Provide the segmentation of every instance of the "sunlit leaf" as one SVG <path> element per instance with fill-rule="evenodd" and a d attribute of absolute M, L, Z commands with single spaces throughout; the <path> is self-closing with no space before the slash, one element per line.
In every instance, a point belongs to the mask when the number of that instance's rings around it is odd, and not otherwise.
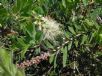
<path fill-rule="evenodd" d="M 72 40 L 68 45 L 68 50 L 70 50 L 72 46 Z"/>
<path fill-rule="evenodd" d="M 73 28 L 74 27 L 70 27 L 69 25 L 68 29 L 69 27 L 69 31 L 73 34 L 76 34 Z"/>
<path fill-rule="evenodd" d="M 86 35 L 83 35 L 81 44 L 84 44 L 86 40 L 87 42 L 87 38 L 88 39 Z"/>
<path fill-rule="evenodd" d="M 63 67 L 65 67 L 67 62 L 67 55 L 68 57 L 67 50 L 68 52 L 67 47 L 66 47 L 62 49 L 63 57 Z"/>
<path fill-rule="evenodd" d="M 49 61 L 51 64 L 54 60 L 55 56 L 55 54 L 51 54 Z"/>

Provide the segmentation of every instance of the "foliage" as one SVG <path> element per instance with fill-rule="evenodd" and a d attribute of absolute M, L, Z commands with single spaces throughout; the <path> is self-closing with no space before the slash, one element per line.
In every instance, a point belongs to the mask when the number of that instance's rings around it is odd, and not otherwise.
<path fill-rule="evenodd" d="M 24 74 L 22 70 L 18 69 L 17 68 L 13 63 L 12 60 L 12 53 L 1 48 L 0 49 L 0 76 L 23 76 Z"/>
<path fill-rule="evenodd" d="M 6 75 L 13 76 L 24 76 L 21 71 L 20 72 L 18 68 L 22 68 L 24 69 L 27 76 L 40 75 L 52 75 L 50 76 L 56 75 L 54 76 L 63 75 L 68 75 L 72 76 L 76 75 L 80 76 L 87 75 L 95 76 L 98 75 L 102 75 L 101 71 L 102 69 L 102 30 L 101 32 L 102 26 L 102 1 L 100 0 L 1 0 L 0 3 L 0 47 L 2 47 L 0 50 L 1 61 L 0 64 L 0 76 L 8 76 Z M 17 69 L 17 65 L 19 65 L 18 67 Z"/>

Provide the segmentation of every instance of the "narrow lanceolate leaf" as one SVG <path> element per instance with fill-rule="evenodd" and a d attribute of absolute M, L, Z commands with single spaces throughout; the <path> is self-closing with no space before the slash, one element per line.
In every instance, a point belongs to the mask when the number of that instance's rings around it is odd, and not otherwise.
<path fill-rule="evenodd" d="M 66 7 L 66 0 L 62 0 L 62 4 L 64 7 L 65 9 Z"/>
<path fill-rule="evenodd" d="M 56 54 L 52 54 L 50 57 L 49 62 L 52 63 L 54 61 L 55 55 Z"/>
<path fill-rule="evenodd" d="M 91 37 L 89 41 L 90 44 L 93 39 L 95 35 L 95 33 L 92 33 Z"/>
<path fill-rule="evenodd" d="M 81 44 L 82 44 L 86 43 L 84 42 L 87 41 L 87 36 L 85 35 L 83 35 Z"/>
<path fill-rule="evenodd" d="M 22 7 L 22 4 L 20 0 L 16 0 L 16 6 L 18 11 L 20 11 Z"/>
<path fill-rule="evenodd" d="M 69 25 L 68 29 L 69 27 L 69 31 L 73 34 L 76 34 L 73 28 L 74 27 L 70 27 Z"/>
<path fill-rule="evenodd" d="M 70 33 L 67 31 L 64 32 L 64 33 L 67 38 L 71 37 L 70 36 Z"/>
<path fill-rule="evenodd" d="M 53 45 L 48 41 L 46 41 L 46 46 L 49 48 L 53 48 Z"/>
<path fill-rule="evenodd" d="M 54 68 L 58 67 L 57 66 L 56 59 L 57 61 L 57 54 L 54 59 Z"/>
<path fill-rule="evenodd" d="M 62 49 L 63 57 L 63 67 L 67 66 L 66 65 L 67 59 L 67 47 L 66 47 Z"/>
<path fill-rule="evenodd" d="M 78 47 L 78 43 L 79 43 L 77 40 L 74 42 L 76 47 Z"/>
<path fill-rule="evenodd" d="M 26 45 L 22 48 L 21 57 L 22 58 L 23 58 L 26 52 L 30 45 L 28 44 Z"/>
<path fill-rule="evenodd" d="M 68 45 L 68 50 L 70 50 L 72 46 L 72 40 Z"/>

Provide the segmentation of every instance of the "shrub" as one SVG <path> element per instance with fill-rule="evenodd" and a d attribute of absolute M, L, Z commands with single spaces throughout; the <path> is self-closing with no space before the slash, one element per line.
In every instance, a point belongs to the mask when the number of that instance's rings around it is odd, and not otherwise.
<path fill-rule="evenodd" d="M 101 60 L 102 62 L 102 30 L 101 32 L 102 26 L 102 1 L 100 0 L 1 0 L 0 3 L 0 48 L 1 46 L 0 53 L 2 57 L 1 56 L 0 71 L 1 75 L 6 74 L 12 76 L 16 76 L 17 73 L 18 75 L 18 71 L 20 72 L 21 76 L 25 76 L 22 74 L 24 73 L 19 71 L 20 68 L 25 71 L 26 76 L 41 75 L 56 75 L 54 76 L 63 75 L 67 75 L 72 76 L 81 75 L 79 76 L 86 75 L 90 75 L 92 76 L 101 75 L 102 65 Z"/>

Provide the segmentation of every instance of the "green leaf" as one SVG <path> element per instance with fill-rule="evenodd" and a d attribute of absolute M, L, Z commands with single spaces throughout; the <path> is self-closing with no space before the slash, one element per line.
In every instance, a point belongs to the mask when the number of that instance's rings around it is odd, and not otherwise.
<path fill-rule="evenodd" d="M 17 38 L 18 44 L 22 46 L 21 47 L 26 45 L 24 41 L 24 38 L 22 36 L 21 38 Z"/>
<path fill-rule="evenodd" d="M 65 67 L 67 62 L 67 54 L 68 56 L 67 51 L 67 47 L 66 47 L 62 49 L 63 57 L 63 67 Z"/>
<path fill-rule="evenodd" d="M 17 38 L 17 42 L 18 41 L 16 45 L 17 47 L 22 49 L 21 52 L 22 57 L 21 55 L 22 59 L 23 58 L 25 53 L 26 53 L 27 49 L 29 48 L 30 44 L 28 44 L 25 42 L 23 37 L 19 38 Z"/>
<path fill-rule="evenodd" d="M 21 58 L 23 58 L 30 45 L 31 44 L 28 44 L 22 47 L 21 55 Z"/>
<path fill-rule="evenodd" d="M 87 36 L 85 35 L 83 35 L 81 43 L 82 44 L 86 43 L 84 42 L 87 41 Z"/>
<path fill-rule="evenodd" d="M 72 40 L 68 45 L 68 50 L 70 50 L 72 46 L 72 42 L 73 44 Z"/>
<path fill-rule="evenodd" d="M 35 49 L 36 55 L 40 53 L 41 52 L 40 48 L 36 48 L 38 49 Z"/>
<path fill-rule="evenodd" d="M 48 41 L 45 41 L 45 45 L 49 48 L 52 48 L 53 50 L 54 46 Z"/>
<path fill-rule="evenodd" d="M 10 69 L 9 65 L 11 61 L 11 57 L 9 53 L 10 52 L 8 52 L 5 50 L 1 48 L 0 49 L 0 61 L 1 59 L 0 66 L 9 74 L 10 74 L 10 70 L 8 69 Z"/>
<path fill-rule="evenodd" d="M 95 36 L 95 33 L 93 33 L 92 32 L 91 37 L 89 41 L 90 44 L 91 42 Z"/>
<path fill-rule="evenodd" d="M 34 24 L 30 23 L 28 24 L 27 22 L 27 25 L 25 29 L 25 32 L 26 30 L 29 35 L 31 39 L 32 37 L 32 43 L 34 43 L 35 44 L 36 39 L 35 41 L 36 37 L 36 29 Z"/>
<path fill-rule="evenodd" d="M 19 12 L 20 11 L 21 11 L 25 5 L 27 1 L 28 0 L 16 0 L 16 6 Z"/>
<path fill-rule="evenodd" d="M 43 38 L 43 33 L 41 31 L 37 31 L 36 33 L 35 40 L 39 42 L 41 42 Z"/>
<path fill-rule="evenodd" d="M 18 76 L 19 75 L 20 76 L 19 74 L 21 74 L 21 76 L 24 76 L 25 76 L 23 71 L 22 71 L 18 69 L 17 68 L 13 63 L 12 60 L 12 56 L 13 56 L 11 51 L 4 50 L 3 48 L 0 48 L 0 61 L 1 59 L 0 64 L 0 75 L 3 76 Z M 21 73 L 18 73 L 18 71 L 21 71 Z"/>
<path fill-rule="evenodd" d="M 20 11 L 22 7 L 21 0 L 16 0 L 16 6 L 18 11 Z"/>
<path fill-rule="evenodd" d="M 25 76 L 24 70 L 18 69 L 16 75 L 17 76 Z"/>
<path fill-rule="evenodd" d="M 71 37 L 70 36 L 70 33 L 67 31 L 64 32 L 64 33 L 67 38 Z"/>
<path fill-rule="evenodd" d="M 36 13 L 40 14 L 44 14 L 44 11 L 42 7 L 38 6 L 33 9 L 37 12 Z"/>
<path fill-rule="evenodd" d="M 57 66 L 57 62 L 56 64 L 57 60 L 57 54 L 55 55 L 54 64 L 54 68 L 58 67 Z"/>
<path fill-rule="evenodd" d="M 78 47 L 78 43 L 79 43 L 77 40 L 74 42 L 76 47 Z"/>
<path fill-rule="evenodd" d="M 27 25 L 25 30 L 26 30 L 30 37 L 33 37 L 33 32 L 34 28 L 33 30 L 33 25 L 29 24 Z"/>
<path fill-rule="evenodd" d="M 50 64 L 54 61 L 55 55 L 56 54 L 51 54 L 50 59 L 49 60 Z"/>
<path fill-rule="evenodd" d="M 86 6 L 88 5 L 88 0 L 82 0 L 82 1 L 85 7 Z"/>
<path fill-rule="evenodd" d="M 66 0 L 62 0 L 62 4 L 64 7 L 65 9 L 66 7 Z"/>
<path fill-rule="evenodd" d="M 69 31 L 73 34 L 76 34 L 73 28 L 74 27 L 70 27 L 69 25 L 68 29 L 69 27 Z"/>

